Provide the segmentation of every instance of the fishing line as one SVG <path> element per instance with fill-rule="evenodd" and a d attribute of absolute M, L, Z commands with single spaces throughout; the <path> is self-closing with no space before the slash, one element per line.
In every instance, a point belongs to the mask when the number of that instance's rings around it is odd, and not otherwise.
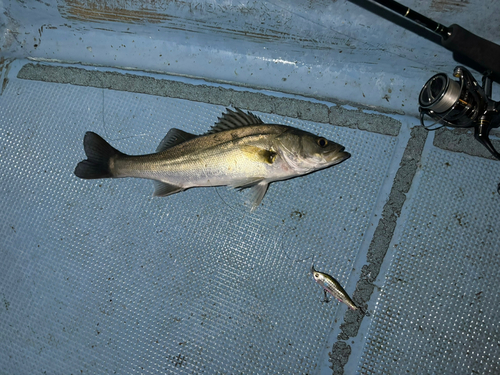
<path fill-rule="evenodd" d="M 315 254 L 311 254 L 311 255 L 305 258 L 301 259 L 294 259 L 290 257 L 284 247 L 284 240 L 283 240 L 285 236 L 289 231 L 293 229 L 294 231 L 298 227 L 291 227 L 286 230 L 283 234 L 281 238 L 281 249 L 285 255 L 287 259 L 293 262 L 299 262 L 304 263 L 306 260 L 311 259 L 311 272 L 314 268 L 314 264 Z M 356 303 L 352 299 L 352 302 L 357 308 L 361 313 L 363 315 L 367 317 L 371 315 L 368 311 L 361 307 Z M 331 297 L 329 298 L 327 291 L 323 288 L 324 297 L 320 301 L 326 303 L 332 301 Z M 347 303 L 345 301 L 341 300 L 337 297 L 336 299 L 343 303 Z M 341 288 L 344 294 L 348 296 L 346 292 Z M 328 275 L 329 277 L 333 278 L 332 276 Z M 334 279 L 337 283 L 339 282 Z"/>
<path fill-rule="evenodd" d="M 99 75 L 98 78 L 101 84 L 102 88 L 102 117 L 103 131 L 107 139 L 111 141 L 117 141 L 138 137 L 143 137 L 148 136 L 152 138 L 153 138 L 151 134 L 144 133 L 140 134 L 139 134 L 117 138 L 111 138 L 108 133 L 106 124 L 105 119 L 105 93 L 104 82 L 103 82 L 101 77 Z"/>
<path fill-rule="evenodd" d="M 221 201 L 228 207 L 235 212 L 239 211 L 233 206 L 226 202 L 222 197 L 219 192 L 220 186 L 215 186 L 214 189 Z M 208 176 L 204 168 L 203 170 L 203 171 L 208 180 Z"/>
<path fill-rule="evenodd" d="M 219 186 L 215 186 L 214 189 L 216 192 L 221 201 L 232 210 L 235 212 L 239 211 L 234 207 L 226 202 L 222 197 L 219 192 Z M 206 172 L 205 168 L 202 169 L 204 174 L 208 181 L 209 178 L 207 173 Z M 179 133 L 179 137 L 180 137 L 185 141 L 187 141 L 187 139 L 180 134 Z"/>
<path fill-rule="evenodd" d="M 105 93 L 104 82 L 103 82 L 101 77 L 97 75 L 97 77 L 101 84 L 102 88 L 101 87 L 102 93 L 102 118 L 103 132 L 107 138 L 111 141 L 117 141 L 138 137 L 146 137 L 155 138 L 150 134 L 145 133 L 139 134 L 117 138 L 113 138 L 109 137 L 105 120 Z"/>
<path fill-rule="evenodd" d="M 102 117 L 104 133 L 105 133 L 107 139 L 108 138 L 109 140 L 109 137 L 107 131 L 105 120 L 105 108 L 104 110 L 105 104 L 105 98 L 104 87 L 102 90 Z"/>
<path fill-rule="evenodd" d="M 314 260 L 314 255 L 311 255 L 305 258 L 301 259 L 292 259 L 288 254 L 284 247 L 284 242 L 283 240 L 288 232 L 293 229 L 294 230 L 298 228 L 296 227 L 292 227 L 294 228 L 288 228 L 283 234 L 281 238 L 281 249 L 285 255 L 285 257 L 289 260 L 293 262 L 304 262 L 312 257 Z"/>
<path fill-rule="evenodd" d="M 124 140 L 132 138 L 141 137 L 148 137 L 153 138 L 150 134 L 142 133 L 144 134 L 139 134 L 127 136 L 122 137 L 118 138 L 110 138 L 111 141 L 117 141 Z"/>
<path fill-rule="evenodd" d="M 415 63 L 432 70 L 435 68 L 430 65 L 426 64 L 419 60 L 414 60 L 410 58 L 403 54 L 399 54 L 395 52 L 389 51 L 385 49 L 365 41 L 359 39 L 341 32 L 331 27 L 318 22 L 318 20 L 311 20 L 300 13 L 293 12 L 284 5 L 281 5 L 282 1 L 268 1 L 268 3 L 273 5 L 278 8 L 304 20 L 316 26 L 318 25 L 326 29 L 344 37 L 349 40 L 354 40 L 369 47 L 401 58 L 408 61 Z M 315 38 L 311 38 L 312 41 L 317 41 Z M 318 42 L 319 45 L 322 42 Z"/>
<path fill-rule="evenodd" d="M 236 210 L 233 206 L 229 204 L 223 199 L 218 190 L 219 190 L 219 187 L 215 187 L 215 190 L 217 194 L 224 204 L 230 208 L 231 210 L 236 211 Z M 206 174 L 205 172 L 206 177 L 209 177 Z"/>
<path fill-rule="evenodd" d="M 105 120 L 105 96 L 104 89 L 105 91 L 104 84 L 104 83 L 100 75 L 98 74 L 97 73 L 97 77 L 101 84 L 102 96 L 102 115 L 103 131 L 107 139 L 109 139 L 109 134 L 108 136 Z"/>

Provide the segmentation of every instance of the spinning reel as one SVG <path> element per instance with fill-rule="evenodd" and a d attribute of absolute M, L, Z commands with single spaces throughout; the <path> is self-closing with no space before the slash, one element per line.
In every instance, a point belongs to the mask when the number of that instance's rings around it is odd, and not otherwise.
<path fill-rule="evenodd" d="M 475 138 L 485 146 L 495 158 L 500 160 L 500 155 L 493 146 L 489 138 L 490 129 L 500 126 L 500 102 L 495 102 L 491 99 L 492 85 L 492 77 L 500 83 L 500 46 L 476 35 L 456 24 L 447 27 L 393 0 L 371 0 L 413 22 L 441 37 L 441 44 L 458 56 L 466 58 L 482 71 L 486 71 L 480 86 L 468 70 L 461 66 L 456 67 L 453 75 L 460 81 L 450 80 L 445 73 L 436 74 L 426 82 L 419 95 L 419 103 L 420 119 L 425 128 L 423 116 L 427 115 L 435 121 L 443 126 L 462 128 L 474 127 L 475 133 Z"/>
<path fill-rule="evenodd" d="M 500 160 L 500 155 L 493 146 L 489 138 L 490 129 L 500 127 L 500 102 L 496 102 L 491 99 L 492 89 L 492 82 L 488 75 L 483 76 L 481 87 L 467 69 L 461 66 L 457 66 L 454 71 L 453 76 L 459 79 L 458 81 L 453 80 L 443 73 L 436 74 L 428 80 L 421 90 L 419 97 L 420 122 L 427 130 L 437 130 L 431 126 L 438 123 L 442 126 L 461 128 L 467 128 L 474 127 L 474 137 L 485 146 L 496 159 Z M 435 122 L 429 126 L 424 125 L 424 115 L 431 117 Z"/>

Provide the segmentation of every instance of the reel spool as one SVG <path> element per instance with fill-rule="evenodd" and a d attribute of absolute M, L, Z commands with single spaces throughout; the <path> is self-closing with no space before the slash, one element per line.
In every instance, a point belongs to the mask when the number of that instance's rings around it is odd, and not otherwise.
<path fill-rule="evenodd" d="M 499 112 L 500 102 L 494 102 L 491 98 L 491 81 L 487 76 L 483 76 L 483 84 L 482 88 L 466 68 L 459 66 L 454 69 L 454 77 L 459 78 L 459 81 L 453 80 L 443 73 L 436 74 L 425 83 L 419 95 L 419 108 L 421 124 L 428 130 L 437 130 L 431 127 L 436 124 L 443 126 L 459 128 L 475 127 L 475 138 L 485 146 L 495 158 L 500 159 L 500 155 L 493 146 L 489 138 L 490 129 L 500 126 L 500 117 Z M 426 115 L 435 121 L 431 126 L 425 126 L 424 120 Z"/>

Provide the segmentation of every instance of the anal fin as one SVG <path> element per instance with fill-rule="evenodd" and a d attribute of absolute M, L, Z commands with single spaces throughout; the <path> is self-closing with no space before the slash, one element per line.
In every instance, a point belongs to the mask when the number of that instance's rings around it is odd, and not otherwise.
<path fill-rule="evenodd" d="M 185 190 L 184 188 L 171 184 L 166 183 L 161 181 L 154 180 L 153 182 L 155 190 L 154 191 L 153 196 L 159 197 L 163 197 L 174 194 L 181 191 Z"/>

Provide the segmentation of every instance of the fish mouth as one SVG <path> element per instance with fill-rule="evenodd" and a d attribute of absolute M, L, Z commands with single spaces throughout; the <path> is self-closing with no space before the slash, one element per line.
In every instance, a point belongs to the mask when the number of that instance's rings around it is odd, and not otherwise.
<path fill-rule="evenodd" d="M 331 152 L 329 156 L 330 162 L 330 163 L 334 164 L 338 164 L 346 160 L 351 157 L 350 153 L 345 151 L 345 147 L 341 146 L 341 147 Z"/>

